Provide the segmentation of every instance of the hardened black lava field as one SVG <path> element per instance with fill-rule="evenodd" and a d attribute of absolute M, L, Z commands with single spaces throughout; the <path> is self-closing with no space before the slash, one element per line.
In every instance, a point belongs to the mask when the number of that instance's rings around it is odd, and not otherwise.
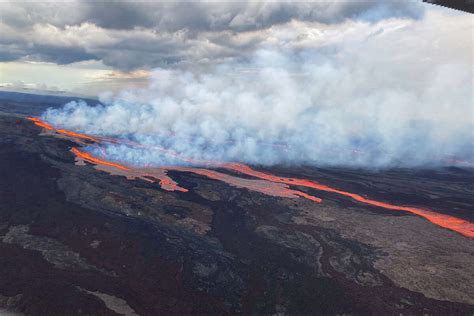
<path fill-rule="evenodd" d="M 3 103 L 0 124 L 0 307 L 27 315 L 95 315 L 284 314 L 296 315 L 315 314 L 415 314 L 466 315 L 474 313 L 474 292 L 473 239 L 451 230 L 442 228 L 416 215 L 363 204 L 341 195 L 298 186 L 290 187 L 323 199 L 320 204 L 300 197 L 290 198 L 271 196 L 186 171 L 170 170 L 168 176 L 189 191 L 185 192 L 163 190 L 158 184 L 140 179 L 133 180 L 99 170 L 87 161 L 78 166 L 70 149 L 77 145 L 74 141 L 45 134 L 42 129 L 26 119 L 27 113 L 15 113 L 15 106 Z M 398 169 L 371 171 L 337 168 L 291 167 L 280 166 L 264 169 L 254 166 L 259 170 L 282 176 L 310 179 L 364 196 L 395 204 L 422 207 L 469 222 L 473 222 L 474 170 L 468 168 Z"/>

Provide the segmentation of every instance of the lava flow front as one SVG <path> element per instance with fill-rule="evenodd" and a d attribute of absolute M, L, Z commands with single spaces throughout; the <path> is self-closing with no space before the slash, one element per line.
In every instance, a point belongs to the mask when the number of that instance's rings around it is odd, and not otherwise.
<path fill-rule="evenodd" d="M 129 179 L 140 179 L 151 182 L 158 182 L 163 190 L 187 192 L 188 189 L 181 187 L 166 174 L 170 170 L 192 173 L 212 179 L 222 181 L 234 187 L 243 188 L 272 196 L 288 198 L 296 198 L 301 197 L 316 202 L 321 202 L 320 198 L 296 189 L 295 187 L 304 187 L 314 190 L 328 192 L 347 197 L 360 203 L 395 211 L 408 212 L 422 217 L 439 226 L 459 233 L 470 238 L 474 238 L 474 224 L 466 220 L 435 212 L 427 209 L 408 206 L 401 206 L 366 198 L 360 195 L 335 188 L 306 179 L 281 177 L 268 173 L 255 170 L 245 164 L 231 163 L 205 162 L 205 166 L 223 168 L 238 174 L 245 174 L 253 179 L 244 178 L 210 169 L 202 168 L 173 166 L 157 168 L 140 168 L 109 161 L 103 158 L 96 157 L 89 153 L 82 151 L 77 148 L 72 148 L 71 152 L 75 155 L 78 163 L 88 162 L 95 165 L 97 169 L 111 173 L 125 176 Z M 98 145 L 102 142 L 118 143 L 122 140 L 91 136 L 62 129 L 57 129 L 38 118 L 27 118 L 38 126 L 64 137 L 68 137 L 83 145 L 85 141 L 92 142 Z M 183 161 L 193 162 L 193 160 L 181 156 L 177 153 L 163 148 L 159 149 Z M 125 141 L 129 145 L 144 146 L 129 141 Z"/>

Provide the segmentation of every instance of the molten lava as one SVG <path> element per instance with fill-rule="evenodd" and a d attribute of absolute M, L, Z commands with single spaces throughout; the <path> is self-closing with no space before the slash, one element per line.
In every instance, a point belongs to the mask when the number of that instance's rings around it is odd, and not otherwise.
<path fill-rule="evenodd" d="M 188 172 L 204 176 L 212 179 L 221 181 L 235 187 L 242 188 L 262 193 L 271 196 L 293 198 L 302 197 L 318 203 L 322 201 L 321 199 L 299 191 L 291 189 L 285 184 L 282 185 L 274 182 L 263 180 L 249 179 L 241 178 L 230 175 L 213 170 L 187 167 L 170 167 L 167 169 L 184 172 Z"/>
<path fill-rule="evenodd" d="M 81 151 L 76 148 L 72 148 L 71 151 L 74 154 L 78 157 L 84 160 L 94 164 L 112 167 L 115 168 L 126 171 L 130 170 L 130 168 L 128 168 L 120 164 L 111 162 L 101 159 L 95 157 L 88 153 L 84 152 Z"/>
<path fill-rule="evenodd" d="M 121 175 L 127 177 L 127 179 L 141 179 L 150 182 L 159 182 L 161 188 L 168 191 L 176 191 L 187 192 L 188 190 L 181 187 L 166 174 L 167 170 L 162 168 L 146 169 L 130 168 L 124 165 L 108 161 L 107 160 L 95 157 L 88 153 L 73 147 L 71 151 L 76 157 L 78 162 L 86 161 L 95 165 L 97 169 L 116 175 Z"/>
<path fill-rule="evenodd" d="M 99 142 L 101 141 L 97 138 L 84 134 L 71 131 L 63 129 L 57 129 L 45 122 L 38 118 L 31 117 L 27 117 L 27 119 L 33 122 L 34 122 L 34 124 L 47 130 L 52 131 L 58 134 L 70 137 L 75 139 L 86 140 L 93 142 Z"/>
<path fill-rule="evenodd" d="M 167 171 L 171 170 L 183 172 L 188 172 L 207 177 L 211 179 L 222 181 L 234 187 L 243 188 L 272 196 L 291 198 L 303 197 L 316 202 L 321 202 L 321 199 L 297 190 L 288 189 L 288 185 L 271 182 L 265 180 L 249 179 L 240 178 L 213 170 L 188 167 L 145 168 L 134 168 L 95 157 L 88 153 L 72 147 L 71 151 L 79 160 L 86 161 L 95 165 L 101 170 L 108 172 L 112 174 L 121 175 L 125 176 L 130 179 L 141 179 L 151 182 L 156 182 L 154 179 L 158 180 L 161 187 L 166 190 L 171 191 L 176 191 L 187 192 L 188 190 L 177 185 L 177 183 L 167 176 Z"/>
<path fill-rule="evenodd" d="M 34 122 L 34 124 L 40 127 L 44 128 L 48 130 L 54 130 L 54 128 L 49 124 L 45 122 L 38 118 L 31 117 L 27 117 L 27 119 L 33 122 Z"/>
<path fill-rule="evenodd" d="M 54 131 L 58 132 L 57 133 L 75 138 L 77 138 L 91 141 L 92 142 L 98 142 L 100 141 L 96 138 L 83 134 L 70 131 L 63 129 L 58 129 Z"/>
<path fill-rule="evenodd" d="M 248 175 L 261 179 L 298 186 L 306 187 L 322 191 L 334 193 L 345 196 L 364 204 L 383 208 L 395 211 L 405 211 L 422 217 L 439 226 L 456 231 L 468 237 L 474 238 L 474 224 L 468 221 L 447 215 L 441 214 L 430 210 L 406 206 L 400 206 L 363 197 L 361 195 L 344 191 L 321 184 L 310 180 L 304 179 L 280 177 L 254 170 L 248 166 L 243 164 L 231 163 L 233 164 L 225 164 L 223 167 Z"/>
<path fill-rule="evenodd" d="M 272 196 L 291 198 L 301 197 L 320 203 L 322 199 L 289 187 L 306 187 L 311 189 L 333 193 L 347 197 L 361 203 L 394 211 L 408 212 L 420 216 L 441 227 L 455 231 L 467 237 L 474 238 L 474 224 L 468 221 L 422 208 L 396 205 L 363 197 L 357 194 L 338 189 L 306 179 L 282 177 L 255 170 L 246 165 L 237 163 L 222 163 L 211 161 L 198 161 L 184 157 L 175 151 L 156 146 L 154 148 L 180 160 L 206 166 L 224 168 L 239 173 L 256 178 L 252 179 L 242 178 L 213 170 L 201 168 L 187 167 L 145 168 L 137 168 L 124 165 L 93 156 L 76 148 L 72 148 L 71 151 L 79 161 L 86 161 L 93 164 L 100 170 L 125 176 L 130 179 L 141 179 L 151 182 L 158 180 L 161 187 L 165 190 L 187 192 L 188 190 L 181 187 L 166 174 L 168 170 L 193 173 L 224 182 L 235 187 L 248 189 Z M 38 118 L 28 117 L 35 125 L 64 136 L 70 137 L 80 143 L 84 140 L 96 143 L 98 146 L 101 142 L 118 143 L 123 143 L 133 147 L 146 147 L 141 144 L 126 140 L 101 137 L 95 137 L 63 129 L 57 129 Z"/>

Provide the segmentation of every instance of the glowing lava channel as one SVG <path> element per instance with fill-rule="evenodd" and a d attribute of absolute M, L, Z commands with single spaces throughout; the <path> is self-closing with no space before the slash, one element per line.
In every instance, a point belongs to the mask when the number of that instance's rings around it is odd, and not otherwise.
<path fill-rule="evenodd" d="M 85 134 L 75 132 L 64 129 L 57 129 L 45 122 L 38 118 L 31 117 L 27 117 L 27 119 L 31 121 L 36 125 L 45 129 L 56 133 L 61 135 L 70 137 L 76 139 L 82 140 L 86 140 L 92 142 L 96 142 L 96 143 L 100 142 L 100 139 L 95 137 L 90 136 Z"/>
<path fill-rule="evenodd" d="M 292 198 L 302 197 L 315 202 L 321 203 L 321 199 L 301 191 L 289 188 L 289 186 L 300 186 L 322 191 L 333 193 L 348 197 L 358 202 L 368 205 L 379 207 L 390 210 L 408 212 L 422 217 L 439 226 L 459 233 L 470 238 L 474 238 L 474 224 L 466 220 L 420 208 L 405 206 L 400 206 L 367 198 L 357 194 L 338 189 L 306 179 L 281 177 L 255 170 L 246 165 L 237 163 L 222 163 L 210 161 L 198 161 L 203 165 L 223 168 L 247 175 L 258 179 L 245 179 L 208 169 L 189 167 L 143 168 L 130 167 L 103 159 L 95 157 L 89 153 L 81 151 L 75 147 L 70 150 L 80 161 L 86 161 L 95 165 L 99 169 L 111 173 L 123 175 L 130 179 L 137 178 L 152 182 L 156 182 L 152 179 L 158 179 L 161 187 L 165 190 L 187 192 L 188 190 L 179 186 L 175 181 L 168 177 L 166 171 L 171 170 L 193 173 L 224 182 L 236 187 L 244 188 L 273 196 Z M 81 143 L 85 140 L 97 143 L 103 142 L 122 143 L 136 147 L 144 147 L 146 146 L 131 141 L 101 137 L 95 137 L 62 129 L 57 129 L 38 118 L 28 117 L 35 125 L 64 136 L 70 137 Z M 183 156 L 178 153 L 162 148 L 158 149 L 178 159 L 189 162 L 196 162 Z"/>
<path fill-rule="evenodd" d="M 233 164 L 224 164 L 223 167 L 232 170 L 261 179 L 274 182 L 306 187 L 322 191 L 334 193 L 345 196 L 364 204 L 383 208 L 395 211 L 405 211 L 422 217 L 437 225 L 460 233 L 469 237 L 474 238 L 474 224 L 468 221 L 451 216 L 438 213 L 430 210 L 406 206 L 400 206 L 363 197 L 361 195 L 333 188 L 310 180 L 304 179 L 280 177 L 266 173 L 254 170 L 248 166 L 243 164 L 231 163 Z"/>
<path fill-rule="evenodd" d="M 188 172 L 207 177 L 211 179 L 222 181 L 232 186 L 262 193 L 266 195 L 289 198 L 295 198 L 302 197 L 315 202 L 321 202 L 321 199 L 299 191 L 291 189 L 285 184 L 277 183 L 259 179 L 246 179 L 218 172 L 218 171 L 199 168 L 174 166 L 162 168 L 134 168 L 95 157 L 88 153 L 72 147 L 71 151 L 79 161 L 86 161 L 95 165 L 99 170 L 106 171 L 113 174 L 125 176 L 130 179 L 142 179 L 151 182 L 156 182 L 152 179 L 159 179 L 160 186 L 164 189 L 170 191 L 178 191 L 187 192 L 188 190 L 177 185 L 177 183 L 167 176 L 167 171 L 171 170 L 183 172 Z M 118 170 L 110 169 L 111 168 L 119 169 Z"/>
<path fill-rule="evenodd" d="M 84 160 L 97 165 L 101 165 L 115 168 L 119 169 L 123 171 L 127 171 L 131 170 L 131 169 L 117 163 L 109 162 L 109 161 L 97 158 L 86 152 L 81 151 L 76 148 L 71 148 L 71 152 L 78 157 Z"/>

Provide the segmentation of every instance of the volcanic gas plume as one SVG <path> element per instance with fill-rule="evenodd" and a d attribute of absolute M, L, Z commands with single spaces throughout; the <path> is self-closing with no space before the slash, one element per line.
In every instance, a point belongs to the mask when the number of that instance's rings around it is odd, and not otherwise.
<path fill-rule="evenodd" d="M 215 161 L 199 161 L 198 163 L 206 168 L 199 167 L 179 166 L 141 167 L 110 161 L 105 157 L 99 157 L 78 148 L 74 147 L 70 150 L 76 157 L 77 165 L 86 162 L 93 164 L 97 169 L 113 174 L 125 176 L 129 179 L 140 179 L 151 182 L 158 182 L 161 188 L 168 191 L 179 191 L 184 193 L 189 190 L 182 187 L 167 175 L 167 171 L 172 170 L 191 173 L 224 182 L 234 187 L 243 188 L 272 196 L 287 198 L 297 198 L 301 197 L 317 203 L 323 202 L 319 197 L 301 191 L 297 187 L 305 187 L 316 191 L 323 191 L 343 196 L 363 204 L 382 208 L 393 211 L 399 211 L 411 213 L 422 217 L 436 225 L 459 233 L 468 237 L 474 238 L 474 224 L 468 221 L 451 216 L 438 213 L 429 209 L 407 206 L 401 206 L 368 198 L 361 195 L 345 191 L 307 179 L 282 177 L 265 172 L 254 170 L 250 166 L 239 163 L 223 163 Z M 72 139 L 80 145 L 92 144 L 98 148 L 108 143 L 120 144 L 128 146 L 144 146 L 125 140 L 93 136 L 54 127 L 38 118 L 27 118 L 38 126 L 55 135 Z M 177 159 L 189 162 L 193 161 L 171 150 L 160 148 L 163 153 L 168 154 Z M 230 171 L 233 175 L 209 168 L 218 168 Z M 238 174 L 243 174 L 252 178 L 240 178 Z M 104 151 L 99 150 L 104 156 Z"/>
<path fill-rule="evenodd" d="M 88 134 L 126 138 L 145 146 L 141 147 L 112 144 L 107 146 L 108 157 L 135 165 L 149 165 L 186 164 L 181 160 L 176 162 L 170 154 L 161 155 L 158 148 L 167 148 L 194 160 L 212 160 L 272 166 L 276 164 L 327 166 L 354 166 L 368 168 L 435 166 L 445 165 L 445 161 L 474 163 L 474 155 L 472 143 L 473 118 L 471 57 L 462 52 L 462 59 L 453 62 L 425 47 L 426 51 L 416 54 L 410 50 L 394 47 L 393 41 L 404 35 L 392 33 L 374 40 L 370 38 L 357 41 L 361 46 L 354 47 L 352 41 L 342 42 L 332 50 L 310 51 L 261 50 L 244 61 L 232 61 L 195 70 L 189 67 L 152 70 L 146 87 L 101 94 L 99 104 L 90 104 L 80 101 L 67 103 L 63 108 L 49 108 L 41 118 L 52 124 Z M 383 53 L 379 50 L 385 45 L 394 49 Z M 418 61 L 420 55 L 430 56 L 429 60 Z M 435 41 L 448 41 L 444 37 Z"/>

